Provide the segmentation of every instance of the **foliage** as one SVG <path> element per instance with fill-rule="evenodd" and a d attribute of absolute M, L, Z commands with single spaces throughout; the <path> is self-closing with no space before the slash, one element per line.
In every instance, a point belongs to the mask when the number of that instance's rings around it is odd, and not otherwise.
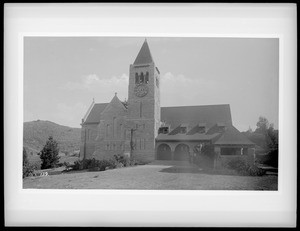
<path fill-rule="evenodd" d="M 26 164 L 28 165 L 23 166 L 23 178 L 27 177 L 31 175 L 37 170 L 36 166 L 31 164 Z"/>
<path fill-rule="evenodd" d="M 24 130 L 23 133 L 23 140 L 24 146 L 35 154 L 39 152 L 42 149 L 51 134 L 59 142 L 58 146 L 61 152 L 65 153 L 66 151 L 71 153 L 76 152 L 80 149 L 80 144 L 81 128 L 72 128 L 64 126 L 48 121 L 38 120 L 40 121 L 24 122 L 23 125 Z"/>
<path fill-rule="evenodd" d="M 35 170 L 37 169 L 36 166 L 29 163 L 27 153 L 24 147 L 23 150 L 23 178 L 24 178 L 34 173 Z"/>
<path fill-rule="evenodd" d="M 59 151 L 58 144 L 56 140 L 54 140 L 52 136 L 49 136 L 48 140 L 43 148 L 39 154 L 40 156 L 41 161 L 42 159 L 41 169 L 45 169 L 50 168 L 57 167 L 59 162 Z"/>
<path fill-rule="evenodd" d="M 99 171 L 103 171 L 107 169 L 111 169 L 125 167 L 141 164 L 143 164 L 134 159 L 131 159 L 125 156 L 119 155 L 114 155 L 114 157 L 110 159 L 108 159 L 96 160 L 95 158 L 89 159 L 84 159 L 75 161 L 73 165 L 71 165 L 72 169 L 75 170 L 82 170 L 86 169 Z"/>
<path fill-rule="evenodd" d="M 235 170 L 238 174 L 248 176 L 261 176 L 265 174 L 265 170 L 263 170 L 254 165 L 251 165 L 244 160 L 242 159 L 231 159 L 227 164 L 227 168 Z"/>
<path fill-rule="evenodd" d="M 257 123 L 257 127 L 255 131 L 253 132 L 252 133 L 249 129 L 248 131 L 244 133 L 249 139 L 257 145 L 261 147 L 262 149 L 261 153 L 268 154 L 264 156 L 258 156 L 258 161 L 263 164 L 269 165 L 274 167 L 278 167 L 278 130 L 274 130 L 274 125 L 269 123 L 268 119 L 262 116 L 260 116 Z"/>
<path fill-rule="evenodd" d="M 261 117 L 260 115 L 259 120 L 256 125 L 257 127 L 255 131 L 255 132 L 260 133 L 265 133 L 266 129 L 267 131 L 269 127 L 269 123 L 267 119 L 268 118 L 266 118 L 262 116 Z"/>
<path fill-rule="evenodd" d="M 131 166 L 131 162 L 130 158 L 126 157 L 128 156 L 118 155 L 114 155 L 114 159 L 119 163 L 121 163 L 124 167 Z"/>
<path fill-rule="evenodd" d="M 29 162 L 27 153 L 25 148 L 23 146 L 23 166 L 27 165 Z"/>
<path fill-rule="evenodd" d="M 196 158 L 195 156 L 193 164 L 194 163 L 204 169 L 208 169 L 213 167 L 213 162 L 216 152 L 215 154 L 213 145 L 209 144 L 206 144 L 201 147 L 199 145 L 194 148 L 194 153 L 196 153 Z"/>
<path fill-rule="evenodd" d="M 104 160 L 97 160 L 94 158 L 92 159 L 87 159 L 79 160 L 75 161 L 73 166 L 72 167 L 73 170 L 77 170 L 92 169 L 96 169 L 96 167 L 98 171 L 103 171 L 108 168 L 113 168 L 115 165 L 112 161 L 103 159 Z"/>

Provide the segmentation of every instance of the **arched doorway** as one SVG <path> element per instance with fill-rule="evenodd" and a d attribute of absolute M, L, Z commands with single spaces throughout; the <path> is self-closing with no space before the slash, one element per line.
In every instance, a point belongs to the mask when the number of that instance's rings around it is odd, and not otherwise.
<path fill-rule="evenodd" d="M 189 160 L 189 149 L 188 145 L 184 144 L 180 144 L 176 146 L 174 153 L 174 160 L 178 160 L 183 161 Z"/>
<path fill-rule="evenodd" d="M 171 149 L 169 146 L 170 145 L 164 144 L 160 144 L 157 149 L 157 159 L 160 160 L 172 160 L 172 156 Z"/>

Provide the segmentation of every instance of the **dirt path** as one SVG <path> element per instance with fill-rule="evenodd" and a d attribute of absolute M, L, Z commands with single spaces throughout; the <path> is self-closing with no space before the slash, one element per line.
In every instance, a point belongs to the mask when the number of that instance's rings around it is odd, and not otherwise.
<path fill-rule="evenodd" d="M 152 190 L 163 189 L 202 190 L 277 190 L 277 176 L 250 177 L 246 176 L 215 175 L 202 173 L 197 171 L 191 171 L 191 169 L 184 166 L 160 165 L 153 164 L 149 165 L 130 167 L 97 172 L 76 172 L 57 175 L 51 175 L 44 177 L 29 177 L 23 180 L 23 188 L 63 189 L 154 189 Z"/>

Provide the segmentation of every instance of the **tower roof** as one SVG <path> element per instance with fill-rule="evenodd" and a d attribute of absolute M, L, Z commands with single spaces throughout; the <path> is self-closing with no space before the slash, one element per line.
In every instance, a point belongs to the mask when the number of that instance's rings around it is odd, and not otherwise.
<path fill-rule="evenodd" d="M 145 64 L 152 63 L 153 61 L 149 47 L 146 38 L 136 58 L 134 62 L 134 65 Z"/>

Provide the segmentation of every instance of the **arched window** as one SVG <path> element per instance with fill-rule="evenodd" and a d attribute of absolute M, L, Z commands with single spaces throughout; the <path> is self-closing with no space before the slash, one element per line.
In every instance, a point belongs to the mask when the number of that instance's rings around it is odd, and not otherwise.
<path fill-rule="evenodd" d="M 143 71 L 140 76 L 140 83 L 144 83 L 144 76 Z"/>
<path fill-rule="evenodd" d="M 135 84 L 138 84 L 139 82 L 139 78 L 138 73 L 135 73 Z"/>
<path fill-rule="evenodd" d="M 149 81 L 149 72 L 146 72 L 145 81 L 146 85 Z"/>

